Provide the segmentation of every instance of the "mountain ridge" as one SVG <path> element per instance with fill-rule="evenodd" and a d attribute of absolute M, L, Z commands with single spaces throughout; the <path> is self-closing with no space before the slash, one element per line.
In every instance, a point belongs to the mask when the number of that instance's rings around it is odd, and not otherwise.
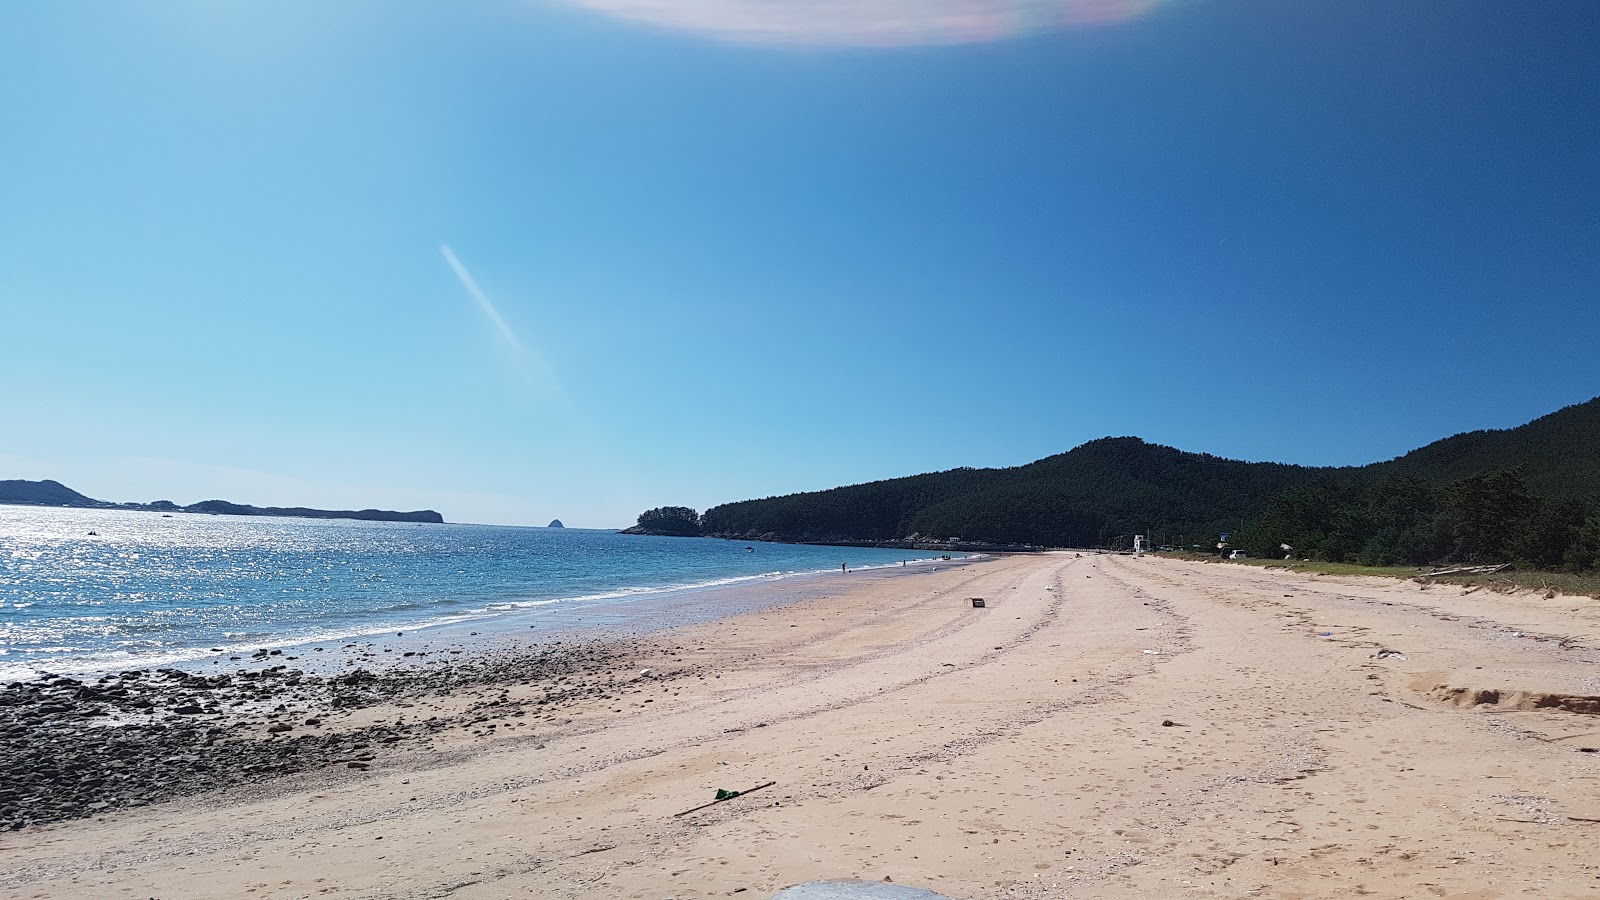
<path fill-rule="evenodd" d="M 1508 428 L 1476 430 L 1441 439 L 1393 459 L 1363 467 L 1386 469 L 1389 474 L 1414 474 L 1422 471 L 1452 481 L 1495 468 L 1505 468 L 1513 455 L 1517 457 L 1515 464 L 1527 466 L 1527 486 L 1536 493 L 1556 499 L 1600 496 L 1600 397 L 1581 403 L 1573 404 L 1520 425 Z"/>
<path fill-rule="evenodd" d="M 220 500 L 208 500 L 184 506 L 164 500 L 147 503 L 115 503 L 91 498 L 50 479 L 35 481 L 14 479 L 0 481 L 0 504 L 105 509 L 121 509 L 170 513 L 217 514 L 252 516 L 275 516 L 322 519 L 350 519 L 364 521 L 412 522 L 438 524 L 445 522 L 442 515 L 434 510 L 396 511 L 371 509 L 355 510 L 329 510 L 300 507 L 260 507 Z"/>
<path fill-rule="evenodd" d="M 720 537 L 824 543 L 926 539 L 1019 543 L 1052 546 L 1097 546 L 1141 532 L 1173 546 L 1215 542 L 1217 534 L 1238 530 L 1285 492 L 1317 484 L 1348 489 L 1392 479 L 1413 479 L 1437 490 L 1476 474 L 1519 467 L 1530 491 L 1550 500 L 1600 507 L 1600 400 L 1599 396 L 1509 429 L 1467 432 L 1436 441 L 1395 458 L 1362 466 L 1314 467 L 1275 462 L 1246 462 L 1149 443 L 1137 437 L 1105 437 L 1021 466 L 989 469 L 958 468 L 823 490 L 726 503 L 708 509 L 702 518 L 704 533 Z"/>

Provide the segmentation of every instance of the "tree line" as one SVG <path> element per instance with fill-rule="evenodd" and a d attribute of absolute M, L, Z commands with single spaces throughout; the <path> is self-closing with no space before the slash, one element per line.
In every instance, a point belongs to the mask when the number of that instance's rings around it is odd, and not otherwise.
<path fill-rule="evenodd" d="M 1131 548 L 1134 534 L 1147 534 L 1157 545 L 1213 550 L 1224 532 L 1230 548 L 1268 557 L 1299 556 L 1382 565 L 1448 562 L 1514 562 L 1545 569 L 1590 570 L 1600 565 L 1600 397 L 1508 430 L 1470 432 L 1436 442 L 1393 460 L 1361 467 L 1323 468 L 1232 460 L 1155 445 L 1130 437 L 1104 438 L 1020 467 L 988 469 L 963 468 L 862 484 L 718 505 L 699 515 L 684 506 L 653 509 L 640 517 L 640 531 L 812 543 L 949 539 L 1053 547 Z"/>
<path fill-rule="evenodd" d="M 1530 494 L 1522 467 L 1472 475 L 1437 488 L 1416 477 L 1387 477 L 1372 483 L 1321 481 L 1294 488 L 1271 500 L 1263 511 L 1229 540 L 1229 545 L 1266 558 L 1296 557 L 1379 566 L 1509 562 L 1538 569 L 1582 572 L 1600 568 L 1600 514 L 1578 499 L 1551 500 Z"/>

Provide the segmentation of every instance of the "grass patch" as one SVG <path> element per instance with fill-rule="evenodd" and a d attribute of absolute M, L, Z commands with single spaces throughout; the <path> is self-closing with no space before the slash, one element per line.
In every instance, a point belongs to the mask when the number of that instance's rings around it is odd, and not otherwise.
<path fill-rule="evenodd" d="M 1506 571 L 1489 575 L 1467 576 L 1449 576 L 1433 579 L 1435 583 L 1443 583 L 1484 586 L 1497 592 L 1507 593 L 1528 590 L 1543 592 L 1554 591 L 1561 594 L 1583 596 L 1600 599 L 1600 573 L 1571 573 L 1528 571 Z"/>
<path fill-rule="evenodd" d="M 1384 567 L 1364 566 L 1356 564 L 1313 561 L 1256 559 L 1224 560 L 1212 555 L 1180 552 L 1166 552 L 1157 555 L 1200 562 L 1226 563 L 1317 574 L 1344 576 L 1374 576 L 1429 581 L 1433 583 L 1482 587 L 1498 593 L 1512 593 L 1520 591 L 1554 592 L 1600 599 L 1600 572 L 1582 574 L 1512 569 L 1488 575 L 1453 575 L 1426 579 L 1426 573 L 1434 569 L 1429 567 L 1395 566 Z"/>

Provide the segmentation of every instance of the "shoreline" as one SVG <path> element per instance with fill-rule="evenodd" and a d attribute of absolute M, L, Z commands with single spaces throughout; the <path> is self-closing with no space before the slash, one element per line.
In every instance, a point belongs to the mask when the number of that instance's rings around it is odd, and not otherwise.
<path fill-rule="evenodd" d="M 148 665 L 50 674 L 0 685 L 0 832 L 150 804 L 339 764 L 365 770 L 375 757 L 363 752 L 376 742 L 414 753 L 431 751 L 435 734 L 464 726 L 459 702 L 445 704 L 446 716 L 384 726 L 372 711 L 413 709 L 420 701 L 511 685 L 539 693 L 532 707 L 546 719 L 573 702 L 607 695 L 641 659 L 666 655 L 674 632 L 815 600 L 828 593 L 985 561 L 974 558 L 915 566 L 871 566 L 843 573 L 812 573 L 639 593 L 634 602 L 653 602 L 649 618 L 611 607 L 575 611 L 564 628 L 527 624 L 527 611 L 512 610 L 491 618 L 390 634 L 386 631 L 325 641 L 259 646 L 256 650 Z M 504 701 L 493 705 L 499 719 L 525 717 L 531 703 Z M 113 782 L 89 772 L 109 760 L 124 763 Z M 658 666 L 647 680 L 655 684 L 683 675 L 679 670 L 666 675 Z"/>
<path fill-rule="evenodd" d="M 264 650 L 275 657 L 298 658 L 303 665 L 329 670 L 328 660 L 344 659 L 355 646 L 370 647 L 392 634 L 408 638 L 400 651 L 428 655 L 438 641 L 463 641 L 485 632 L 526 637 L 528 632 L 570 640 L 651 632 L 718 617 L 726 613 L 697 614 L 694 605 L 708 599 L 714 604 L 752 609 L 768 604 L 753 595 L 792 594 L 791 583 L 808 587 L 838 574 L 828 568 L 724 578 L 701 583 L 623 589 L 591 595 L 491 602 L 482 607 L 450 612 L 441 611 L 417 620 L 345 628 L 333 627 L 313 636 L 283 635 L 216 643 L 203 650 L 197 646 L 156 653 L 118 655 L 111 651 L 89 651 L 0 665 L 0 685 L 50 675 L 91 678 L 132 669 L 176 668 L 193 671 L 216 671 L 229 663 L 246 662 Z M 973 555 L 946 560 L 907 559 L 904 570 L 972 563 L 988 557 Z M 902 573 L 902 566 L 885 563 L 851 568 L 853 576 L 886 571 Z M 329 653 L 319 659 L 308 654 Z"/>
<path fill-rule="evenodd" d="M 690 897 L 767 896 L 803 880 L 858 877 L 970 898 L 1476 896 L 1600 896 L 1597 780 L 1600 776 L 1599 722 L 1577 701 L 1600 693 L 1600 605 L 1586 598 L 1488 595 L 1448 587 L 1123 557 L 1054 554 L 1008 557 L 913 578 L 861 579 L 811 599 L 617 642 L 614 654 L 573 660 L 573 672 L 508 672 L 340 712 L 337 731 L 444 720 L 426 740 L 368 741 L 364 770 L 335 762 L 279 778 L 0 835 L 0 897 L 322 898 Z M 771 781 L 774 787 L 682 816 L 721 789 L 744 790 Z M 574 692 L 557 703 L 537 702 L 554 687 Z M 256 738 L 269 747 L 307 728 Z M 1572 709 L 1539 703 L 1566 696 Z"/>

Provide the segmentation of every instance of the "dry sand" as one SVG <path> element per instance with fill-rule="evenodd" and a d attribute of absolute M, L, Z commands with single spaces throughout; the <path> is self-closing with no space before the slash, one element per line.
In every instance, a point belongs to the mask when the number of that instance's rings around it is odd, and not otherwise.
<path fill-rule="evenodd" d="M 1314 577 L 1239 566 L 1064 554 L 1019 557 L 894 579 L 840 578 L 833 596 L 677 632 L 652 668 L 691 675 L 633 684 L 619 699 L 591 702 L 561 720 L 496 736 L 460 734 L 454 746 L 358 772 L 339 770 L 0 836 L 0 897 L 247 898 L 764 897 L 806 879 L 856 877 L 924 887 L 955 897 L 1600 897 L 1600 752 L 1600 720 L 1579 697 L 1600 695 L 1600 603 L 1585 598 L 1506 595 L 1382 579 Z M 743 789 L 772 780 L 775 786 L 682 817 L 720 788 Z"/>

